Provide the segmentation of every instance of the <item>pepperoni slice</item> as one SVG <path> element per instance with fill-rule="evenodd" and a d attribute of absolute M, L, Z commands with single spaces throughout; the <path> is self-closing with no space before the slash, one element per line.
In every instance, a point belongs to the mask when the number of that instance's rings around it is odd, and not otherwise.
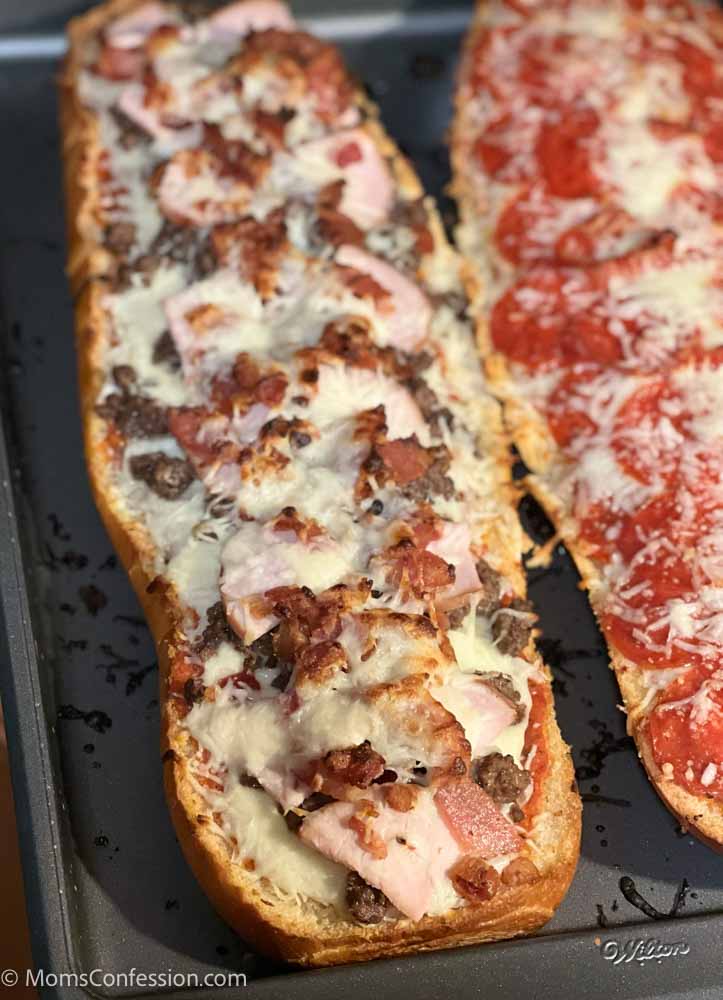
<path fill-rule="evenodd" d="M 581 438 L 589 437 L 597 433 L 600 428 L 589 414 L 589 403 L 584 389 L 600 374 L 598 369 L 581 369 L 577 367 L 565 373 L 547 399 L 546 412 L 549 427 L 558 445 L 565 450 L 573 444 L 577 444 Z"/>
<path fill-rule="evenodd" d="M 627 658 L 640 665 L 651 667 L 677 666 L 703 662 L 707 650 L 694 634 L 681 641 L 671 626 L 671 601 L 680 600 L 690 602 L 695 601 L 698 590 L 694 581 L 693 567 L 689 558 L 662 534 L 650 540 L 648 552 L 641 551 L 631 569 L 617 583 L 610 605 L 610 610 L 603 615 L 602 626 L 611 643 Z"/>
<path fill-rule="evenodd" d="M 477 139 L 474 145 L 474 154 L 490 177 L 494 177 L 505 171 L 505 182 L 512 183 L 522 180 L 528 172 L 520 165 L 515 171 L 507 169 L 519 151 L 519 135 L 511 115 L 507 113 L 492 121 Z"/>
<path fill-rule="evenodd" d="M 677 36 L 674 43 L 674 56 L 683 68 L 683 84 L 689 95 L 696 105 L 707 99 L 720 97 L 723 92 L 723 85 L 718 75 L 716 60 L 693 43 L 684 38 Z"/>
<path fill-rule="evenodd" d="M 592 167 L 590 140 L 599 127 L 600 121 L 596 112 L 591 108 L 562 110 L 559 122 L 544 124 L 539 135 L 536 151 L 540 169 L 550 193 L 561 198 L 579 198 L 596 194 L 600 186 Z"/>
<path fill-rule="evenodd" d="M 723 802 L 723 689 L 723 670 L 711 672 L 699 666 L 676 678 L 663 692 L 650 715 L 648 723 L 654 759 L 663 772 L 694 795 L 707 795 Z"/>
<path fill-rule="evenodd" d="M 601 619 L 602 628 L 609 643 L 625 657 L 640 666 L 648 668 L 664 668 L 684 665 L 696 661 L 697 656 L 673 644 L 669 648 L 665 648 L 668 630 L 667 626 L 655 627 L 656 618 L 652 614 L 647 618 L 639 622 L 631 622 L 618 615 L 607 613 Z"/>
<path fill-rule="evenodd" d="M 612 508 L 609 500 L 599 500 L 591 504 L 583 514 L 578 516 L 578 531 L 581 539 L 587 543 L 589 549 L 588 554 L 593 558 L 606 562 L 610 560 L 615 550 L 615 540 L 619 529 L 620 513 Z"/>
<path fill-rule="evenodd" d="M 612 446 L 619 464 L 628 475 L 647 485 L 660 479 L 669 482 L 676 472 L 680 461 L 680 444 L 687 435 L 691 416 L 682 403 L 681 394 L 662 378 L 641 387 L 622 405 L 616 417 L 613 429 Z"/>
<path fill-rule="evenodd" d="M 600 365 L 613 364 L 623 356 L 618 338 L 608 329 L 605 319 L 594 307 L 601 299 L 584 273 L 570 270 L 540 267 L 533 270 L 505 293 L 493 308 L 490 326 L 492 339 L 496 348 L 529 369 L 541 369 L 584 362 Z M 576 309 L 571 307 L 571 298 L 575 300 Z"/>
<path fill-rule="evenodd" d="M 560 200 L 552 197 L 540 183 L 528 186 L 507 204 L 500 213 L 495 228 L 494 237 L 498 250 L 504 258 L 516 265 L 560 260 L 557 250 L 557 235 L 566 225 Z"/>
<path fill-rule="evenodd" d="M 662 533 L 675 522 L 680 513 L 674 493 L 666 492 L 651 499 L 636 511 L 623 518 L 617 540 L 616 547 L 627 563 L 654 537 Z"/>

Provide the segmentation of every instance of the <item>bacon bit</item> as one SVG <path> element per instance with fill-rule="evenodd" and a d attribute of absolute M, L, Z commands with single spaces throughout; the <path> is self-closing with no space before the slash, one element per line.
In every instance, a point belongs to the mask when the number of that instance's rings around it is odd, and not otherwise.
<path fill-rule="evenodd" d="M 196 333 L 205 333 L 212 329 L 216 328 L 224 322 L 226 315 L 219 307 L 211 303 L 202 303 L 188 311 L 183 318 Z"/>
<path fill-rule="evenodd" d="M 144 52 L 140 49 L 128 49 L 116 48 L 110 45 L 106 44 L 101 51 L 98 60 L 93 69 L 96 74 L 113 81 L 129 80 L 140 76 L 145 60 Z"/>
<path fill-rule="evenodd" d="M 343 168 L 353 163 L 360 162 L 363 158 L 361 150 L 357 142 L 352 141 L 337 149 L 334 158 L 335 162 L 339 167 Z"/>
<path fill-rule="evenodd" d="M 270 157 L 257 154 L 243 141 L 226 139 L 218 126 L 214 124 L 204 123 L 203 142 L 203 152 L 210 152 L 215 159 L 220 177 L 230 177 L 252 188 L 258 183 L 270 164 Z"/>
<path fill-rule="evenodd" d="M 252 872 L 256 870 L 256 864 L 252 857 L 246 857 L 242 862 L 243 868 L 247 871 Z"/>
<path fill-rule="evenodd" d="M 420 786 L 412 784 L 400 784 L 395 783 L 383 786 L 383 792 L 386 803 L 392 809 L 399 812 L 407 812 L 412 811 L 415 807 L 418 796 L 420 792 Z"/>
<path fill-rule="evenodd" d="M 391 306 L 391 293 L 368 274 L 350 267 L 337 265 L 342 281 L 357 298 L 371 298 L 376 306 Z"/>
<path fill-rule="evenodd" d="M 168 423 L 171 431 L 185 451 L 195 460 L 205 464 L 216 458 L 216 452 L 213 445 L 203 443 L 200 439 L 200 432 L 204 421 L 212 415 L 202 406 L 190 407 L 171 408 L 168 412 Z"/>
<path fill-rule="evenodd" d="M 279 112 L 270 112 L 257 107 L 253 112 L 253 120 L 257 130 L 276 148 L 283 148 L 284 142 L 286 125 L 294 116 L 294 112 L 288 109 L 283 109 Z"/>
<path fill-rule="evenodd" d="M 354 95 L 354 86 L 338 51 L 334 46 L 322 42 L 323 47 L 306 65 L 302 64 L 304 75 L 311 93 L 315 95 L 317 115 L 330 123 L 348 108 Z"/>
<path fill-rule="evenodd" d="M 335 675 L 348 669 L 348 663 L 343 647 L 335 641 L 326 640 L 304 648 L 296 657 L 296 675 L 295 680 L 297 688 L 303 686 L 305 682 L 320 685 L 332 679 Z"/>
<path fill-rule="evenodd" d="M 510 887 L 525 884 L 534 883 L 540 879 L 540 875 L 539 871 L 533 862 L 528 858 L 520 857 L 509 862 L 500 875 L 503 884 Z"/>
<path fill-rule="evenodd" d="M 385 767 L 385 760 L 381 755 L 372 749 L 369 741 L 365 741 L 357 746 L 345 749 L 328 751 L 323 760 L 324 766 L 333 778 L 346 784 L 361 788 L 368 788 L 377 777 L 384 773 Z"/>
<path fill-rule="evenodd" d="M 356 415 L 355 422 L 354 441 L 367 441 L 372 442 L 380 435 L 385 433 L 387 428 L 386 421 L 386 413 L 383 403 L 376 407 L 360 412 Z"/>
<path fill-rule="evenodd" d="M 256 387 L 261 377 L 261 373 L 257 362 L 247 352 L 240 352 L 236 358 L 233 367 L 233 374 L 239 388 L 244 391 L 252 392 Z"/>
<path fill-rule="evenodd" d="M 214 791 L 220 792 L 224 792 L 224 784 L 215 780 L 215 779 L 197 774 L 196 779 L 201 785 Z"/>
<path fill-rule="evenodd" d="M 260 690 L 261 686 L 253 674 L 253 673 L 244 670 L 233 675 L 228 676 L 219 681 L 219 688 L 225 688 L 230 682 L 235 689 L 240 689 L 248 687 L 254 690 Z"/>
<path fill-rule="evenodd" d="M 404 523 L 404 528 L 410 531 L 416 546 L 423 549 L 442 536 L 443 521 L 434 511 L 430 503 L 424 503 L 409 515 Z"/>
<path fill-rule="evenodd" d="M 363 246 L 365 238 L 363 232 L 352 219 L 340 212 L 331 208 L 317 207 L 317 226 L 321 238 L 335 247 L 346 245 Z"/>
<path fill-rule="evenodd" d="M 224 265 L 239 265 L 243 276 L 253 284 L 262 299 L 269 299 L 277 288 L 279 260 L 288 246 L 284 210 L 282 205 L 260 222 L 249 215 L 233 223 L 218 224 L 211 232 L 211 243 L 215 256 Z"/>
<path fill-rule="evenodd" d="M 293 532 L 302 543 L 307 544 L 316 538 L 325 534 L 323 530 L 314 519 L 302 520 L 294 507 L 286 507 L 280 513 L 272 523 L 272 531 L 277 532 Z"/>
<path fill-rule="evenodd" d="M 403 539 L 382 554 L 382 560 L 389 562 L 390 568 L 387 579 L 390 584 L 400 590 L 409 590 L 420 598 L 436 590 L 454 584 L 455 576 L 454 566 L 445 562 L 442 558 L 426 550 L 417 548 L 411 539 Z"/>
<path fill-rule="evenodd" d="M 371 370 L 381 367 L 386 371 L 396 368 L 394 352 L 388 349 L 379 348 L 372 340 L 370 332 L 370 321 L 365 317 L 352 315 L 341 317 L 328 323 L 322 333 L 319 343 L 319 347 L 344 361 L 351 366 Z"/>
<path fill-rule="evenodd" d="M 280 372 L 278 372 L 261 379 L 256 387 L 255 394 L 257 400 L 269 407 L 279 405 L 282 401 L 284 397 L 288 383 L 286 375 Z"/>
<path fill-rule="evenodd" d="M 378 816 L 378 812 L 371 801 L 367 799 L 358 800 L 355 813 L 349 818 L 349 827 L 356 833 L 360 847 L 365 850 L 378 860 L 382 860 L 387 857 L 387 846 L 372 828 L 372 820 Z"/>
<path fill-rule="evenodd" d="M 450 869 L 449 876 L 456 891 L 464 898 L 474 902 L 481 902 L 493 898 L 500 886 L 500 877 L 495 869 L 485 863 L 482 858 L 471 856 L 466 856 L 461 859 Z"/>
<path fill-rule="evenodd" d="M 159 79 L 151 66 L 147 66 L 144 71 L 143 79 L 144 87 L 144 92 L 143 103 L 145 107 L 157 110 L 160 112 L 170 103 L 173 97 L 173 89 L 170 83 Z"/>
<path fill-rule="evenodd" d="M 213 402 L 225 416 L 230 416 L 233 411 L 233 402 L 239 397 L 238 387 L 236 382 L 232 375 L 219 373 L 213 376 L 210 386 L 210 397 Z"/>
<path fill-rule="evenodd" d="M 377 445 L 376 449 L 385 464 L 390 470 L 398 486 L 404 486 L 424 475 L 432 463 L 432 459 L 425 448 L 419 444 L 416 434 L 406 438 L 401 438 Z"/>
<path fill-rule="evenodd" d="M 435 246 L 434 239 L 430 230 L 426 227 L 413 227 L 413 231 L 415 235 L 415 249 L 419 255 L 425 255 L 433 252 Z"/>

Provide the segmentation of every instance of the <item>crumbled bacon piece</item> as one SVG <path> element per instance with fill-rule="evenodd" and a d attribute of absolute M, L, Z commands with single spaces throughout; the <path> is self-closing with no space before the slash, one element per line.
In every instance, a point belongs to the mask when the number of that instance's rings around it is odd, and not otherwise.
<path fill-rule="evenodd" d="M 391 292 L 379 283 L 370 275 L 354 268 L 337 265 L 343 282 L 356 297 L 363 298 L 370 298 L 377 307 L 391 306 Z"/>
<path fill-rule="evenodd" d="M 399 543 L 387 549 L 380 558 L 390 566 L 387 578 L 389 583 L 403 592 L 410 591 L 414 595 L 421 598 L 437 590 L 451 585 L 455 579 L 455 567 L 433 553 L 416 547 L 411 539 L 402 539 Z"/>
<path fill-rule="evenodd" d="M 217 327 L 223 323 L 225 316 L 224 312 L 216 305 L 211 303 L 202 303 L 187 312 L 184 317 L 185 322 L 197 333 L 205 333 Z"/>
<path fill-rule="evenodd" d="M 385 464 L 390 470 L 396 483 L 400 486 L 404 486 L 424 475 L 432 464 L 432 460 L 425 448 L 419 444 L 415 434 L 407 438 L 401 438 L 377 445 L 377 450 Z"/>
<path fill-rule="evenodd" d="M 333 778 L 346 784 L 361 788 L 367 788 L 373 781 L 384 773 L 385 767 L 385 759 L 373 749 L 367 740 L 357 746 L 345 749 L 329 751 L 324 757 L 323 762 L 325 768 Z"/>
<path fill-rule="evenodd" d="M 303 520 L 298 514 L 294 507 L 285 507 L 272 523 L 274 532 L 293 532 L 302 543 L 307 544 L 324 533 L 322 529 L 314 519 Z"/>
<path fill-rule="evenodd" d="M 269 299 L 276 291 L 279 261 L 288 247 L 284 210 L 283 206 L 269 213 L 261 222 L 248 215 L 235 222 L 218 224 L 211 232 L 211 243 L 215 256 L 224 266 L 238 266 L 243 274 L 254 286 L 263 299 Z"/>
<path fill-rule="evenodd" d="M 501 873 L 501 879 L 503 884 L 509 887 L 533 883 L 540 880 L 540 872 L 534 863 L 528 858 L 520 857 L 510 861 Z"/>
<path fill-rule="evenodd" d="M 349 827 L 355 831 L 360 846 L 374 857 L 381 860 L 387 857 L 387 848 L 384 842 L 373 829 L 373 820 L 379 815 L 372 801 L 367 799 L 357 801 L 355 812 L 349 819 Z"/>
<path fill-rule="evenodd" d="M 458 861 L 449 872 L 449 876 L 457 892 L 464 898 L 474 902 L 481 902 L 491 899 L 497 892 L 500 886 L 500 877 L 494 868 L 487 864 L 483 859 L 473 856 L 465 856 Z"/>
<path fill-rule="evenodd" d="M 420 790 L 420 786 L 413 784 L 393 783 L 384 786 L 383 790 L 384 798 L 387 804 L 392 809 L 399 812 L 408 812 L 414 809 Z"/>
<path fill-rule="evenodd" d="M 325 640 L 305 647 L 297 655 L 295 660 L 296 666 L 295 681 L 297 688 L 307 684 L 318 686 L 328 681 L 338 673 L 348 669 L 348 665 L 345 652 L 339 643 L 329 640 Z"/>

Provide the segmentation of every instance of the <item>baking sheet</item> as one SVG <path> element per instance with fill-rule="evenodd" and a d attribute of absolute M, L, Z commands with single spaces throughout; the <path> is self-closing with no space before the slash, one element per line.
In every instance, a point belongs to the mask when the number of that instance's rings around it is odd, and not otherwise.
<path fill-rule="evenodd" d="M 54 73 L 62 41 L 59 34 L 43 33 L 29 47 L 25 36 L 0 38 L 0 299 L 3 361 L 0 385 L 9 458 L 0 453 L 0 577 L 7 638 L 2 674 L 36 961 L 46 969 L 198 973 L 228 969 L 246 972 L 256 996 L 330 997 L 372 991 L 378 996 L 436 996 L 454 990 L 456 996 L 552 997 L 583 992 L 589 997 L 702 996 L 720 996 L 717 949 L 723 927 L 717 915 L 723 907 L 723 861 L 679 830 L 643 774 L 625 730 L 616 686 L 586 600 L 569 560 L 559 548 L 549 568 L 530 572 L 530 591 L 541 615 L 544 652 L 553 669 L 558 716 L 565 739 L 572 744 L 585 806 L 582 856 L 574 885 L 552 921 L 535 939 L 328 971 L 294 973 L 251 953 L 215 915 L 183 861 L 163 801 L 158 744 L 157 674 L 151 639 L 91 501 L 82 455 L 76 395 L 71 308 L 63 272 L 64 248 Z M 336 37 L 382 110 L 384 121 L 453 222 L 453 208 L 442 195 L 449 171 L 444 144 L 455 58 L 468 10 L 425 4 L 406 9 L 333 4 L 311 27 Z M 643 898 L 666 920 L 647 917 L 620 890 L 621 879 L 630 879 Z M 529 531 L 540 541 L 550 529 L 530 499 L 521 510 Z M 44 28 L 60 5 L 46 0 L 37 22 Z M 135 995 L 136 986 L 104 988 L 105 995 Z M 72 985 L 53 991 L 74 996 Z"/>

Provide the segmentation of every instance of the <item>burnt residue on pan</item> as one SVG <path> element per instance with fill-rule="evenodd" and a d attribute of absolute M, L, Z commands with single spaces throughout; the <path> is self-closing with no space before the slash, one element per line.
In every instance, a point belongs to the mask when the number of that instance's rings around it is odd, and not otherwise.
<path fill-rule="evenodd" d="M 579 751 L 579 755 L 585 763 L 576 767 L 576 775 L 579 781 L 591 780 L 600 776 L 607 758 L 612 754 L 628 751 L 634 751 L 634 741 L 629 735 L 616 736 L 608 727 L 606 722 L 593 718 L 590 722 L 590 727 L 598 734 L 593 742 Z"/>
<path fill-rule="evenodd" d="M 688 879 L 683 878 L 677 889 L 669 912 L 662 912 L 645 899 L 639 891 L 634 880 L 629 876 L 623 876 L 619 881 L 619 886 L 622 894 L 629 903 L 653 920 L 669 919 L 680 915 L 680 911 L 684 908 L 689 889 Z"/>
<path fill-rule="evenodd" d="M 112 727 L 112 719 L 104 710 L 94 709 L 85 711 L 69 704 L 60 705 L 57 715 L 58 719 L 64 721 L 82 721 L 90 728 L 96 732 L 102 734 Z"/>
<path fill-rule="evenodd" d="M 583 803 L 592 804 L 610 805 L 619 807 L 628 808 L 632 806 L 632 802 L 626 798 L 609 796 L 591 791 L 581 793 L 581 798 Z"/>
<path fill-rule="evenodd" d="M 94 584 L 92 583 L 79 587 L 78 594 L 89 614 L 94 617 L 108 605 L 108 598 L 104 591 L 103 591 Z"/>

